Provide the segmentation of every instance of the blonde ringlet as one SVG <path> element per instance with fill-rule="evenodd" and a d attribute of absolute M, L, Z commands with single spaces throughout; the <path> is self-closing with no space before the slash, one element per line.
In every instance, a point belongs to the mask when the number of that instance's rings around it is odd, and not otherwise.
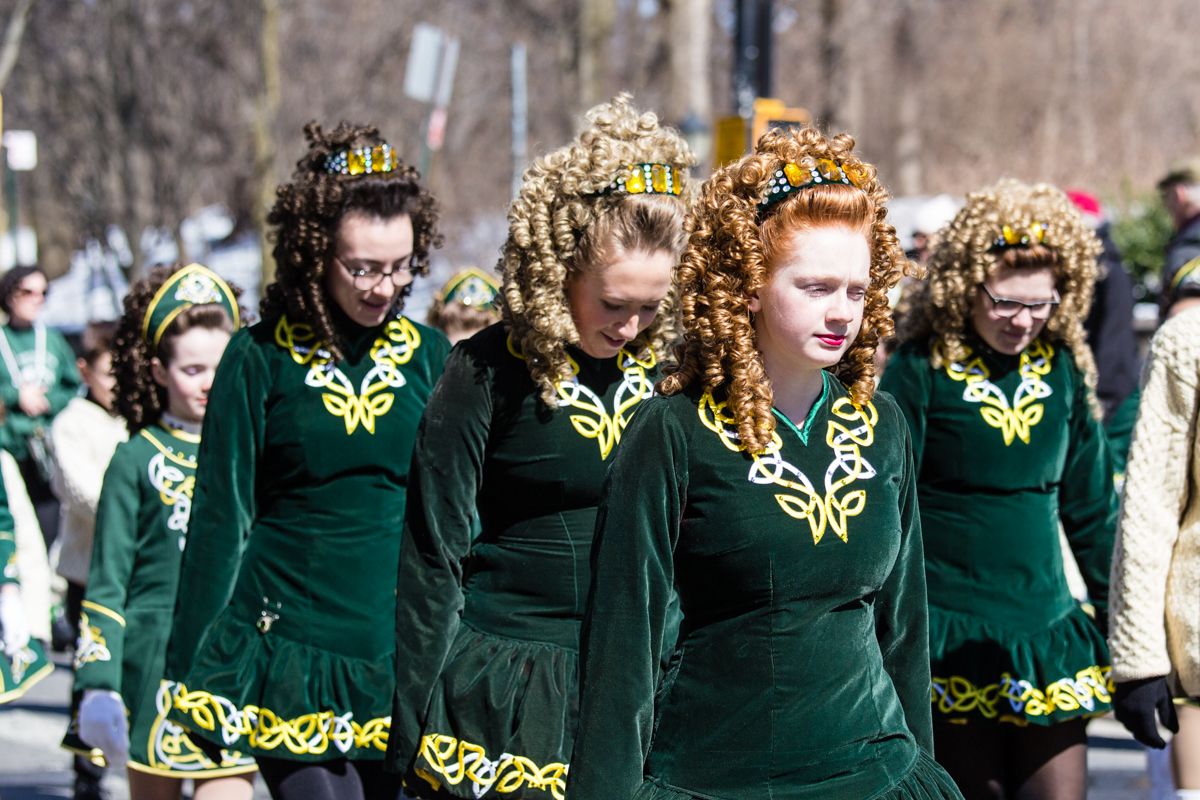
<path fill-rule="evenodd" d="M 807 228 L 836 225 L 863 232 L 870 246 L 870 275 L 861 330 L 833 371 L 849 388 L 854 403 L 869 403 L 874 391 L 874 353 L 878 341 L 894 332 L 886 292 L 916 266 L 907 261 L 892 226 L 886 220 L 887 192 L 877 178 L 876 169 L 853 153 L 854 139 L 846 133 L 828 138 L 814 127 L 769 132 L 760 139 L 754 153 L 717 171 L 703 186 L 688 221 L 689 241 L 676 276 L 684 334 L 677 371 L 663 379 L 657 388 L 664 394 L 676 394 L 697 380 L 706 391 L 723 387 L 743 445 L 755 453 L 769 445 L 776 423 L 771 410 L 775 398 L 757 345 L 749 297 L 767 283 L 770 250 L 785 247 L 791 234 Z M 774 205 L 760 225 L 758 205 L 773 174 L 787 163 L 798 163 L 806 159 L 833 159 L 858 176 L 860 185 L 828 184 L 802 189 Z"/>
<path fill-rule="evenodd" d="M 624 164 L 659 163 L 671 165 L 681 177 L 695 160 L 686 143 L 677 132 L 660 124 L 656 114 L 635 110 L 627 93 L 586 113 L 587 124 L 576 141 L 535 160 L 525 172 L 520 192 L 509 208 L 509 231 L 499 266 L 503 318 L 545 403 L 555 405 L 555 383 L 572 375 L 566 347 L 580 343 L 565 291 L 568 281 L 583 270 L 606 266 L 624 254 L 667 250 L 676 258 L 686 242 L 682 227 L 687 206 L 683 197 L 649 194 L 624 195 L 603 192 Z M 637 352 L 652 347 L 659 356 L 667 352 L 675 334 L 676 318 L 674 296 L 666 297 L 654 322 L 627 347 Z"/>
<path fill-rule="evenodd" d="M 1002 265 L 1017 268 L 1051 267 L 1061 302 L 1047 323 L 1041 337 L 1068 347 L 1089 388 L 1090 409 L 1099 417 L 1101 411 L 1095 393 L 1097 370 L 1083 324 L 1090 310 L 1102 244 L 1063 191 L 1046 183 L 1028 184 L 1011 179 L 1004 179 L 968 196 L 964 207 L 938 236 L 939 242 L 928 263 L 928 278 L 912 298 L 912 312 L 903 319 L 900 335 L 901 341 L 941 341 L 942 347 L 930 357 L 934 368 L 966 358 L 972 300 L 981 284 Z M 993 244 L 1006 224 L 1021 232 L 1031 223 L 1042 223 L 1047 229 L 1044 244 L 996 249 Z"/>

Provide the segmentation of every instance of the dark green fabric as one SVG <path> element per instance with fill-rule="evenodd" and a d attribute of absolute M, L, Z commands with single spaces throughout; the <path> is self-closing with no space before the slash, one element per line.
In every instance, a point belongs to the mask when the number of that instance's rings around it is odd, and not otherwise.
<path fill-rule="evenodd" d="M 1105 429 L 1113 464 L 1114 482 L 1119 491 L 1123 481 L 1134 427 L 1141 395 L 1141 389 L 1138 385 L 1115 410 Z"/>
<path fill-rule="evenodd" d="M 1045 724 L 1108 710 L 1110 661 L 1103 638 L 1116 512 L 1111 463 L 1103 430 L 1089 409 L 1087 387 L 1067 348 L 1037 340 L 1021 357 L 999 355 L 976 339 L 966 363 L 933 369 L 929 345 L 904 344 L 890 360 L 880 387 L 894 394 L 913 431 L 929 591 L 934 709 L 950 717 Z M 1059 540 L 1060 521 L 1084 578 L 1100 626 L 1090 623 L 1068 591 Z"/>
<path fill-rule="evenodd" d="M 593 556 L 594 581 L 583 632 L 581 714 L 568 795 L 573 800 L 626 800 L 631 797 L 778 798 L 874 797 L 898 787 L 922 751 L 932 751 L 925 592 L 920 531 L 908 431 L 893 401 L 881 393 L 861 412 L 850 403 L 846 388 L 827 374 L 827 391 L 807 424 L 807 445 L 792 430 L 777 426 L 777 446 L 756 462 L 741 449 L 726 408 L 690 391 L 646 402 L 632 423 L 605 482 Z M 670 667 L 659 686 L 654 655 L 661 644 L 671 586 L 677 588 L 684 617 Z M 680 794 L 656 795 L 642 781 Z"/>
<path fill-rule="evenodd" d="M 80 622 L 80 638 L 76 653 L 75 690 L 77 698 L 86 688 L 118 691 L 128 710 L 130 730 L 130 762 L 138 768 L 160 774 L 203 777 L 253 769 L 253 760 L 228 752 L 220 765 L 211 762 L 164 713 L 170 698 L 160 684 L 192 499 L 199 436 L 153 424 L 118 446 L 107 469 L 98 506 L 92 558 Z M 63 745 L 75 751 L 91 750 L 78 737 L 74 719 Z"/>
<path fill-rule="evenodd" d="M 361 329 L 339 315 L 336 322 L 346 332 L 345 359 L 332 364 L 306 327 L 281 319 L 267 320 L 235 334 L 218 368 L 206 416 L 195 503 L 166 668 L 176 696 L 172 716 L 202 737 L 252 754 L 314 762 L 342 757 L 382 759 L 387 740 L 395 668 L 394 591 L 410 461 L 417 423 L 442 369 L 449 346 L 443 334 L 403 318 L 376 329 Z"/>
<path fill-rule="evenodd" d="M 19 577 L 16 560 L 15 524 L 9 506 L 7 489 L 3 480 L 0 480 L 0 586 L 9 583 L 19 583 Z"/>
<path fill-rule="evenodd" d="M 46 333 L 46 351 L 45 370 L 38 380 L 47 388 L 46 395 L 50 408 L 46 414 L 31 418 L 21 410 L 18 401 L 20 381 L 10 375 L 6 363 L 0 358 L 0 399 L 7 410 L 4 428 L 6 446 L 19 462 L 28 456 L 28 439 L 39 428 L 48 433 L 51 420 L 79 393 L 82 382 L 75 364 L 75 357 L 64 337 L 56 330 L 47 328 Z M 1 330 L 7 338 L 18 366 L 23 371 L 34 369 L 36 333 L 33 327 L 15 328 L 6 323 Z"/>
<path fill-rule="evenodd" d="M 428 793 L 434 785 L 450 796 L 472 798 L 495 785 L 504 786 L 504 797 L 561 798 L 577 719 L 578 636 L 590 578 L 588 560 L 601 484 L 625 425 L 642 399 L 652 393 L 653 360 L 594 359 L 574 349 L 568 350 L 578 371 L 576 382 L 562 382 L 559 397 L 575 404 L 550 410 L 541 402 L 524 360 L 513 352 L 503 326 L 498 323 L 457 346 L 425 414 L 418 437 L 397 589 L 396 639 L 399 649 L 396 697 L 388 759 L 393 768 L 409 771 L 409 788 Z M 472 511 L 477 510 L 482 532 L 472 541 Z"/>

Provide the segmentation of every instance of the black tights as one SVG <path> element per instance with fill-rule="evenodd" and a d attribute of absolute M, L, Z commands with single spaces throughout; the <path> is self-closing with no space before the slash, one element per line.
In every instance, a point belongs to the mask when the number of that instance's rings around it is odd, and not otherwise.
<path fill-rule="evenodd" d="M 972 723 L 957 725 L 935 719 L 934 726 L 936 759 L 954 779 L 966 800 L 1085 800 L 1087 786 L 1086 763 L 1086 720 L 1077 719 L 1044 727 L 1032 725 L 1022 727 L 1006 724 Z"/>
<path fill-rule="evenodd" d="M 274 800 L 400 800 L 403 796 L 401 792 L 401 775 L 385 772 L 382 761 L 352 761 L 344 758 L 330 761 L 310 763 L 260 757 L 256 759 L 260 773 Z"/>

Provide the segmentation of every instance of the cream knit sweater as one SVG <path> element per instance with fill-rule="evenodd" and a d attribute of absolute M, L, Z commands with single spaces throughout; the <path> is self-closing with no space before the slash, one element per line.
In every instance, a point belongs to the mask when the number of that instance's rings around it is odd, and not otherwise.
<path fill-rule="evenodd" d="M 1118 537 L 1113 560 L 1110 594 L 1110 636 L 1114 681 L 1125 681 L 1176 673 L 1187 696 L 1200 696 L 1200 460 L 1197 417 L 1200 412 L 1200 309 L 1184 313 L 1164 324 L 1154 338 L 1143 376 L 1143 389 L 1127 467 Z"/>

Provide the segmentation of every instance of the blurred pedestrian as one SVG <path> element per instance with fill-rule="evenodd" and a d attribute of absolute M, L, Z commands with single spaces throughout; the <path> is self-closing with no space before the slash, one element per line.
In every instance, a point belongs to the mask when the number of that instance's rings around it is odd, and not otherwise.
<path fill-rule="evenodd" d="M 452 345 L 499 321 L 501 316 L 498 304 L 500 285 L 495 277 L 474 267 L 468 267 L 454 274 L 436 295 L 427 315 L 426 324 L 444 332 Z"/>
<path fill-rule="evenodd" d="M 1160 316 L 1165 320 L 1167 308 L 1174 303 L 1180 284 L 1190 275 L 1200 269 L 1200 156 L 1191 156 L 1176 161 L 1158 183 L 1159 192 L 1172 222 L 1174 234 L 1168 244 L 1165 256 L 1159 300 Z"/>
<path fill-rule="evenodd" d="M 1055 800 L 1082 800 L 1087 789 L 1085 721 L 1110 709 L 1109 657 L 1105 642 L 1107 587 L 1116 513 L 1113 477 L 1094 389 L 1096 370 L 1081 324 L 1090 306 L 1100 244 L 1065 195 L 1055 187 L 1005 180 L 973 194 L 944 232 L 928 266 L 929 276 L 881 384 L 899 403 L 912 427 L 929 592 L 935 752 L 968 798 L 1016 797 Z M 1095 619 L 1072 598 L 1064 575 L 1059 533 L 1061 523 L 1086 584 Z"/>

